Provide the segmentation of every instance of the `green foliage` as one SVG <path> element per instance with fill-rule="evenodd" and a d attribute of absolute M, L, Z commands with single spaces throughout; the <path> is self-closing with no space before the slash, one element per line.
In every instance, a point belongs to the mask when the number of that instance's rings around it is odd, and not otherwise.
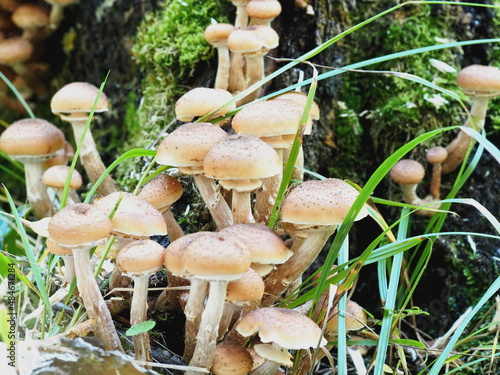
<path fill-rule="evenodd" d="M 144 333 L 149 331 L 155 327 L 156 323 L 155 321 L 147 320 L 148 321 L 141 322 L 133 326 L 126 331 L 126 335 L 129 336 L 138 335 L 136 334 Z"/>

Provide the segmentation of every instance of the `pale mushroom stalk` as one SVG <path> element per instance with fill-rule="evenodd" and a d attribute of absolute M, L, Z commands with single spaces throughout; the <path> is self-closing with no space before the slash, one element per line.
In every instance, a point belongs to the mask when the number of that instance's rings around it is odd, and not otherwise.
<path fill-rule="evenodd" d="M 265 360 L 265 362 L 264 363 L 253 370 L 249 372 L 249 375 L 263 375 L 276 374 L 280 368 L 280 364 L 276 362 L 269 360 Z M 271 345 L 276 346 L 274 343 Z"/>
<path fill-rule="evenodd" d="M 173 215 L 172 210 L 168 209 L 161 213 L 163 217 L 167 226 L 167 229 L 168 235 L 171 241 L 173 241 L 178 238 L 184 236 L 184 232 L 183 230 Z"/>
<path fill-rule="evenodd" d="M 254 54 L 246 53 L 244 54 L 246 66 L 246 87 L 249 87 L 263 79 L 265 75 L 264 60 L 264 55 L 267 54 L 267 49 L 264 53 L 260 51 Z M 245 103 L 248 103 L 258 98 L 261 92 L 261 88 L 259 87 L 244 98 Z"/>
<path fill-rule="evenodd" d="M 236 8 L 236 14 L 235 23 L 234 21 L 235 28 L 242 28 L 247 27 L 249 19 L 245 8 L 247 3 L 250 1 L 248 0 L 231 0 L 231 1 Z"/>
<path fill-rule="evenodd" d="M 64 261 L 64 271 L 65 283 L 69 285 L 72 283 L 76 276 L 74 259 L 73 255 L 61 255 Z"/>
<path fill-rule="evenodd" d="M 255 221 L 259 223 L 268 224 L 272 210 L 276 201 L 277 196 L 283 177 L 283 172 L 281 171 L 280 173 L 262 180 L 262 187 L 257 191 L 255 199 L 254 211 Z M 275 149 L 280 159 L 280 164 L 283 165 L 283 161 L 284 149 Z"/>
<path fill-rule="evenodd" d="M 463 161 L 467 151 L 471 144 L 472 138 L 467 134 L 461 130 L 453 141 L 445 147 L 447 149 L 448 155 L 442 166 L 442 173 L 449 173 L 458 167 Z M 473 128 L 479 132 L 481 132 L 484 126 L 488 103 L 490 97 L 478 96 L 473 99 L 470 111 L 470 118 L 465 122 L 464 126 L 471 128 Z"/>
<path fill-rule="evenodd" d="M 229 82 L 230 62 L 229 50 L 226 45 L 225 47 L 217 47 L 218 55 L 218 67 L 216 75 L 215 83 L 214 88 L 227 90 Z"/>
<path fill-rule="evenodd" d="M 233 224 L 233 216 L 231 210 L 218 189 L 213 180 L 201 174 L 195 174 L 193 177 L 197 187 L 215 223 L 219 230 L 229 226 Z"/>
<path fill-rule="evenodd" d="M 246 81 L 244 72 L 245 66 L 245 59 L 241 53 L 235 52 L 231 52 L 230 57 L 230 65 L 228 85 L 228 91 L 235 95 L 236 95 L 243 91 L 246 87 Z"/>
<path fill-rule="evenodd" d="M 306 238 L 298 250 L 284 263 L 278 266 L 265 280 L 265 293 L 261 305 L 263 307 L 271 306 L 289 287 L 296 279 L 300 277 L 303 273 L 314 261 L 331 235 L 335 232 L 337 225 L 325 225 L 309 231 Z"/>
<path fill-rule="evenodd" d="M 235 224 L 242 223 L 250 223 L 255 222 L 254 218 L 252 214 L 251 205 L 251 201 L 250 192 L 240 192 L 233 188 L 232 193 L 232 209 L 234 222 Z"/>
<path fill-rule="evenodd" d="M 43 171 L 42 168 L 42 164 L 44 160 L 40 161 L 32 158 L 22 158 L 21 162 L 23 163 L 25 171 L 27 198 L 36 216 L 40 218 L 51 216 L 54 213 L 52 205 L 45 186 L 42 182 Z"/>
<path fill-rule="evenodd" d="M 145 274 L 145 275 L 133 277 L 134 283 L 134 288 L 132 302 L 131 301 L 130 319 L 131 327 L 147 320 L 147 298 L 149 282 L 149 274 Z M 148 332 L 144 332 L 133 336 L 135 354 L 135 358 L 143 361 L 152 362 L 151 346 Z"/>
<path fill-rule="evenodd" d="M 123 353 L 123 349 L 117 333 L 110 313 L 95 281 L 90 261 L 90 251 L 92 247 L 73 249 L 74 262 L 79 266 L 75 268 L 75 272 L 77 279 L 77 285 L 82 299 L 90 319 L 94 321 L 93 328 L 95 335 L 103 342 L 105 350 L 117 350 Z"/>
<path fill-rule="evenodd" d="M 197 336 L 200 325 L 202 315 L 204 308 L 204 303 L 207 292 L 208 281 L 196 278 L 191 278 L 191 286 L 188 300 L 184 310 L 186 318 L 185 329 L 185 345 L 183 359 L 185 362 L 189 362 L 193 356 L 193 355 L 197 341 Z"/>
<path fill-rule="evenodd" d="M 67 119 L 71 124 L 74 132 L 75 142 L 79 142 L 83 138 L 84 138 L 80 154 L 82 164 L 90 180 L 94 183 L 99 179 L 106 169 L 97 149 L 95 142 L 89 129 L 84 133 L 85 127 L 87 120 L 73 120 Z M 98 189 L 101 194 L 106 195 L 118 190 L 115 183 L 112 178 L 108 175 L 102 182 Z"/>

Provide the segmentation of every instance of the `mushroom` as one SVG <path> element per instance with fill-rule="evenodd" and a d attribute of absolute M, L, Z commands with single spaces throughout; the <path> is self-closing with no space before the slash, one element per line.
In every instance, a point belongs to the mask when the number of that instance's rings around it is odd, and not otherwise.
<path fill-rule="evenodd" d="M 53 166 L 58 165 L 66 165 L 74 156 L 74 150 L 69 142 L 65 141 L 64 147 L 60 149 L 55 152 L 53 157 L 45 161 L 42 166 L 44 170 L 46 170 Z"/>
<path fill-rule="evenodd" d="M 217 344 L 215 350 L 212 365 L 210 370 L 213 375 L 246 375 L 252 368 L 253 363 L 252 356 L 246 348 L 230 342 L 222 342 Z"/>
<path fill-rule="evenodd" d="M 46 188 L 41 181 L 43 173 L 42 165 L 48 159 L 52 157 L 54 153 L 64 145 L 64 134 L 57 127 L 45 120 L 28 118 L 14 122 L 0 135 L 0 149 L 12 158 L 24 164 L 27 196 L 37 218 L 41 218 L 52 215 L 52 204 L 48 196 Z"/>
<path fill-rule="evenodd" d="M 352 300 L 348 299 L 346 302 L 346 311 L 342 312 L 345 316 L 345 321 L 346 331 L 356 331 L 365 328 L 367 324 L 367 316 L 365 312 L 361 306 Z M 327 321 L 325 333 L 326 337 L 331 341 L 335 341 L 338 331 L 338 317 L 339 313 L 338 306 L 335 306 L 332 312 L 333 316 Z"/>
<path fill-rule="evenodd" d="M 176 101 L 175 108 L 176 117 L 179 121 L 186 122 L 192 121 L 196 117 L 201 117 L 224 105 L 233 99 L 233 95 L 228 91 L 220 89 L 214 88 L 197 87 L 187 92 Z M 224 115 L 228 112 L 234 110 L 236 106 L 234 102 L 232 104 L 212 114 L 209 119 Z"/>
<path fill-rule="evenodd" d="M 138 240 L 130 243 L 119 251 L 116 258 L 116 264 L 122 273 L 132 278 L 134 282 L 134 287 L 130 315 L 130 322 L 132 326 L 144 322 L 147 318 L 147 301 L 149 278 L 163 268 L 164 248 L 159 244 L 151 240 Z M 152 363 L 151 345 L 149 339 L 149 334 L 147 332 L 134 335 L 134 339 L 135 359 Z"/>
<path fill-rule="evenodd" d="M 230 33 L 235 29 L 233 25 L 224 23 L 215 23 L 207 27 L 204 32 L 204 37 L 206 41 L 217 49 L 218 59 L 218 67 L 214 87 L 216 89 L 228 90 L 229 81 L 230 61 L 229 50 L 227 44 L 227 39 Z"/>
<path fill-rule="evenodd" d="M 238 134 L 229 136 L 212 147 L 205 157 L 203 164 L 204 175 L 219 180 L 219 184 L 228 189 L 232 189 L 232 208 L 234 223 L 253 222 L 250 193 L 262 186 L 262 179 L 271 177 L 281 173 L 282 167 L 279 156 L 273 148 L 257 137 L 246 134 Z"/>
<path fill-rule="evenodd" d="M 471 65 L 462 69 L 457 76 L 457 84 L 466 94 L 472 98 L 472 103 L 470 111 L 471 118 L 467 120 L 464 126 L 475 128 L 479 133 L 483 129 L 489 100 L 500 95 L 500 69 L 496 67 L 479 65 Z M 471 137 L 461 130 L 456 137 L 446 148 L 448 152 L 448 156 L 442 164 L 442 173 L 449 173 L 461 164 L 472 141 Z"/>
<path fill-rule="evenodd" d="M 165 137 L 157 148 L 156 162 L 160 164 L 178 167 L 181 172 L 188 175 L 192 175 L 199 192 L 212 216 L 218 229 L 221 229 L 232 224 L 233 220 L 231 210 L 227 203 L 221 195 L 214 181 L 203 175 L 203 161 L 207 153 L 214 145 L 228 136 L 226 132 L 218 127 L 208 123 L 187 123 L 179 127 Z"/>
<path fill-rule="evenodd" d="M 35 38 L 40 39 L 40 32 L 49 25 L 49 17 L 45 9 L 38 5 L 31 3 L 22 4 L 16 8 L 11 17 L 12 20 L 16 26 L 23 30 L 22 38 L 30 40 Z"/>
<path fill-rule="evenodd" d="M 246 5 L 250 0 L 230 0 L 236 8 L 235 28 L 242 28 L 247 27 L 248 23 L 248 16 L 245 9 Z"/>
<path fill-rule="evenodd" d="M 62 201 L 62 193 L 70 172 L 70 167 L 65 165 L 56 165 L 49 168 L 43 173 L 42 178 L 42 182 L 48 187 L 55 189 L 59 197 L 59 200 Z M 68 204 L 81 203 L 80 197 L 76 194 L 75 190 L 77 190 L 81 187 L 82 183 L 82 177 L 79 172 L 75 168 L 69 178 L 70 178 L 68 198 Z"/>
<path fill-rule="evenodd" d="M 281 206 L 281 217 L 282 225 L 285 230 L 299 239 L 297 243 L 298 247 L 293 256 L 274 270 L 266 279 L 266 293 L 260 306 L 269 306 L 281 296 L 294 281 L 298 279 L 317 257 L 330 236 L 343 221 L 359 194 L 357 190 L 345 182 L 339 179 L 329 178 L 331 179 L 306 181 L 288 193 Z M 364 204 L 354 221 L 367 217 L 368 212 Z"/>
<path fill-rule="evenodd" d="M 426 151 L 426 161 L 432 165 L 432 174 L 430 186 L 430 192 L 432 196 L 435 200 L 439 200 L 441 195 L 440 193 L 442 170 L 442 164 L 444 160 L 446 160 L 448 153 L 446 148 L 439 146 L 435 146 Z"/>
<path fill-rule="evenodd" d="M 144 199 L 162 214 L 167 226 L 167 233 L 171 242 L 184 235 L 184 232 L 173 215 L 170 209 L 171 205 L 177 201 L 183 195 L 183 189 L 181 183 L 175 178 L 167 174 L 160 174 L 153 178 L 148 183 L 144 185 L 138 196 Z"/>
<path fill-rule="evenodd" d="M 292 357 L 287 350 L 294 350 L 314 348 L 324 346 L 328 343 L 323 336 L 320 328 L 316 323 L 306 316 L 295 311 L 283 308 L 271 307 L 257 309 L 251 312 L 247 315 L 237 324 L 236 329 L 240 335 L 247 337 L 258 334 L 263 344 L 258 344 L 253 347 L 258 355 L 266 359 L 266 362 L 251 372 L 254 375 L 266 375 L 273 374 L 279 369 L 280 365 L 291 367 L 293 364 Z"/>
<path fill-rule="evenodd" d="M 68 6 L 77 2 L 79 0 L 45 0 L 45 2 L 51 5 L 51 9 L 49 17 L 49 25 L 51 29 L 56 29 L 59 25 L 62 20 L 63 16 L 63 11 L 64 7 Z"/>
<path fill-rule="evenodd" d="M 93 322 L 92 326 L 95 334 L 103 343 L 106 350 L 118 350 L 123 352 L 122 346 L 113 323 L 110 313 L 96 283 L 90 261 L 90 250 L 109 235 L 111 228 L 111 222 L 106 214 L 94 206 L 82 203 L 69 205 L 62 209 L 53 216 L 48 223 L 48 234 L 59 246 L 72 249 L 75 265 L 75 271 L 77 279 L 77 285 L 89 317 Z"/>
<path fill-rule="evenodd" d="M 248 2 L 245 8 L 247 14 L 250 18 L 249 26 L 258 25 L 263 25 L 270 26 L 272 21 L 281 14 L 282 8 L 280 2 L 277 0 L 252 0 Z"/>
<path fill-rule="evenodd" d="M 90 113 L 99 94 L 99 89 L 95 86 L 89 83 L 83 82 L 73 82 L 66 85 L 55 93 L 51 100 L 50 106 L 53 113 L 61 117 L 62 120 L 70 122 L 72 126 L 75 140 L 78 144 L 83 137 L 83 143 L 80 151 L 81 161 L 84 168 L 91 182 L 95 183 L 107 169 L 102 161 L 93 138 L 90 128 L 84 133 L 87 121 Z M 112 178 L 108 175 L 99 186 L 98 190 L 103 196 L 118 190 Z M 109 106 L 107 96 L 102 92 L 95 108 L 95 113 L 99 113 L 107 111 Z"/>
<path fill-rule="evenodd" d="M 218 332 L 219 325 L 223 312 L 227 285 L 229 281 L 236 280 L 249 268 L 251 261 L 250 251 L 244 244 L 229 234 L 217 233 L 206 233 L 195 240 L 187 246 L 182 258 L 187 272 L 195 277 L 207 280 L 209 284 L 209 295 L 201 319 L 196 341 L 196 347 L 188 366 L 211 368 Z M 186 375 L 193 375 L 196 371 L 187 371 Z"/>

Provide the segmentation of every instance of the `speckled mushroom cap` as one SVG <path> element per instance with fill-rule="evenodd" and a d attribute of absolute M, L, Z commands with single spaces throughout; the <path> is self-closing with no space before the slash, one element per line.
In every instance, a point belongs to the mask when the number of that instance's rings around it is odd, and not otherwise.
<path fill-rule="evenodd" d="M 50 220 L 48 224 L 48 232 L 50 236 L 58 245 L 73 248 L 94 246 L 109 235 L 111 228 L 111 222 L 108 216 L 102 211 L 93 205 L 81 203 L 66 206 L 55 214 Z"/>
<path fill-rule="evenodd" d="M 248 304 L 254 301 L 260 301 L 263 297 L 265 286 L 264 282 L 261 276 L 251 268 L 244 272 L 239 279 L 229 282 L 227 286 L 226 295 L 226 299 L 232 303 L 241 304 Z"/>
<path fill-rule="evenodd" d="M 35 30 L 47 26 L 49 23 L 49 17 L 47 12 L 43 8 L 36 4 L 29 3 L 27 4 L 20 4 L 12 14 L 11 18 L 15 25 L 22 29 L 33 29 Z"/>
<path fill-rule="evenodd" d="M 183 189 L 181 183 L 176 178 L 166 174 L 160 174 L 155 177 L 146 184 L 144 186 L 138 195 L 140 197 L 144 199 L 156 209 L 161 212 L 166 210 L 183 195 Z"/>
<path fill-rule="evenodd" d="M 294 102 L 299 105 L 303 108 L 305 108 L 307 100 L 307 94 L 299 91 L 290 91 L 279 95 L 269 99 L 270 101 L 279 100 L 289 100 Z M 309 116 L 314 120 L 320 120 L 320 109 L 316 102 L 313 101 L 310 109 Z"/>
<path fill-rule="evenodd" d="M 182 258 L 187 273 L 202 279 L 213 280 L 234 280 L 240 277 L 249 268 L 251 261 L 251 254 L 247 247 L 240 241 L 236 238 L 228 234 L 211 232 L 204 234 L 196 239 L 186 247 Z"/>
<path fill-rule="evenodd" d="M 500 94 L 500 68 L 475 64 L 464 68 L 457 74 L 457 84 L 467 95 L 474 96 L 496 96 Z"/>
<path fill-rule="evenodd" d="M 70 248 L 59 246 L 53 239 L 49 238 L 47 238 L 46 245 L 48 250 L 53 254 L 61 256 L 68 256 L 72 255 L 72 251 Z"/>
<path fill-rule="evenodd" d="M 233 117 L 232 126 L 236 133 L 243 133 L 253 135 L 259 137 L 276 149 L 285 149 L 291 147 L 301 122 L 302 116 L 304 110 L 302 106 L 290 100 L 274 100 L 270 101 L 258 101 L 252 102 L 243 108 Z M 312 120 L 309 119 L 306 129 L 306 133 L 309 134 L 312 127 Z"/>
<path fill-rule="evenodd" d="M 365 327 L 367 323 L 367 316 L 365 312 L 361 306 L 355 302 L 351 300 L 346 300 L 346 306 L 345 323 L 347 331 L 359 330 Z M 335 306 L 334 311 L 335 315 L 327 321 L 326 328 L 327 332 L 332 333 L 338 332 L 338 306 Z"/>
<path fill-rule="evenodd" d="M 401 185 L 408 185 L 417 184 L 421 182 L 425 175 L 425 170 L 421 163 L 417 161 L 410 159 L 401 159 L 393 166 L 390 172 L 390 176 L 393 181 Z"/>
<path fill-rule="evenodd" d="M 242 223 L 232 225 L 221 230 L 220 233 L 228 233 L 236 237 L 244 243 L 250 250 L 252 257 L 252 262 L 263 264 L 281 264 L 290 258 L 293 253 L 285 244 L 281 237 L 267 226 L 259 223 Z"/>
<path fill-rule="evenodd" d="M 274 343 L 283 348 L 293 350 L 314 348 L 318 346 L 323 346 L 327 344 L 326 340 L 322 335 L 321 329 L 316 323 L 306 316 L 296 311 L 284 308 L 269 307 L 257 309 L 251 312 L 242 318 L 235 328 L 243 337 L 248 337 L 258 333 L 260 340 L 264 343 Z M 262 356 L 261 351 L 254 347 L 258 354 Z M 291 361 L 283 365 L 291 365 Z M 272 358 L 265 357 L 268 359 L 273 360 Z"/>
<path fill-rule="evenodd" d="M 178 99 L 175 105 L 175 113 L 178 120 L 185 122 L 191 121 L 196 117 L 200 117 L 225 104 L 234 98 L 233 96 L 228 90 L 201 87 L 197 87 L 187 92 Z M 213 118 L 221 116 L 235 109 L 237 104 L 233 103 L 232 104 L 218 111 L 209 117 Z"/>
<path fill-rule="evenodd" d="M 228 39 L 228 46 L 231 51 L 241 53 L 245 56 L 260 55 L 266 53 L 271 49 L 276 48 L 279 44 L 279 35 L 271 27 L 263 25 L 257 25 L 239 29 L 238 29 L 231 33 Z"/>
<path fill-rule="evenodd" d="M 246 4 L 245 9 L 249 17 L 261 20 L 268 19 L 273 19 L 278 16 L 279 16 L 282 10 L 281 3 L 277 0 L 252 0 Z"/>
<path fill-rule="evenodd" d="M 153 207 L 144 199 L 127 192 L 114 192 L 96 201 L 94 205 L 109 216 L 114 210 L 118 201 L 121 196 L 121 201 L 111 220 L 112 224 L 112 234 L 123 237 L 128 237 L 138 239 L 146 239 L 153 235 L 163 235 L 167 234 L 166 224 L 160 212 Z"/>
<path fill-rule="evenodd" d="M 60 116 L 64 120 L 80 120 L 87 119 L 88 115 L 92 110 L 95 101 L 99 93 L 99 88 L 87 82 L 72 82 L 63 87 L 55 93 L 51 100 L 50 106 L 53 113 Z M 98 113 L 108 111 L 109 107 L 108 99 L 104 92 L 102 92 L 96 106 L 95 113 Z"/>
<path fill-rule="evenodd" d="M 41 119 L 35 119 L 30 118 L 13 122 L 0 136 L 0 150 L 11 156 L 36 156 L 50 158 L 56 151 L 64 146 L 65 140 L 63 132 L 55 126 L 49 122 Z"/>
<path fill-rule="evenodd" d="M 64 188 L 66 181 L 70 171 L 70 167 L 63 165 L 56 165 L 47 169 L 42 176 L 42 181 L 45 185 L 56 189 L 60 189 Z M 82 176 L 77 170 L 73 170 L 70 181 L 69 188 L 76 190 L 80 188 L 82 184 Z"/>
<path fill-rule="evenodd" d="M 33 53 L 33 45 L 27 40 L 23 38 L 17 37 L 13 37 L 11 38 L 7 38 L 0 41 L 0 64 L 4 64 L 8 65 L 26 61 L 26 60 L 30 59 Z"/>
<path fill-rule="evenodd" d="M 205 29 L 204 33 L 204 37 L 207 42 L 216 47 L 223 46 L 227 46 L 227 39 L 230 33 L 236 29 L 233 25 L 225 23 L 216 23 L 210 25 Z"/>
<path fill-rule="evenodd" d="M 121 249 L 116 256 L 116 264 L 119 268 L 121 272 L 130 276 L 137 276 L 150 275 L 162 269 L 165 249 L 157 242 L 150 240 L 141 240 L 137 241 L 133 241 Z"/>
<path fill-rule="evenodd" d="M 257 137 L 246 134 L 236 134 L 228 137 L 216 144 L 206 155 L 204 161 L 204 174 L 209 177 L 214 179 L 218 179 L 220 184 L 227 189 L 235 189 L 239 191 L 252 191 L 260 187 L 262 183 L 261 179 L 279 174 L 282 170 L 282 165 L 279 157 L 276 151 L 269 145 Z"/>
<path fill-rule="evenodd" d="M 337 225 L 341 224 L 359 194 L 357 190 L 342 180 L 333 178 L 322 180 L 313 180 L 307 181 L 290 191 L 284 200 L 281 209 L 281 218 L 282 222 L 289 223 L 302 227 L 321 225 Z M 359 220 L 367 216 L 368 212 L 364 205 L 355 220 Z"/>
<path fill-rule="evenodd" d="M 178 167 L 180 171 L 186 174 L 195 174 L 203 172 L 203 160 L 210 149 L 216 144 L 229 136 L 226 132 L 213 124 L 200 122 L 201 123 L 187 123 L 177 128 L 164 138 L 158 147 L 156 158 L 157 163 L 164 165 L 168 165 Z"/>
<path fill-rule="evenodd" d="M 426 160 L 427 162 L 432 164 L 437 163 L 441 163 L 446 159 L 448 155 L 448 151 L 443 147 L 439 146 L 435 146 L 431 148 L 426 152 Z"/>
<path fill-rule="evenodd" d="M 201 236 L 210 232 L 203 231 L 201 232 L 192 233 L 181 237 L 170 243 L 170 244 L 166 249 L 164 255 L 164 262 L 165 266 L 172 274 L 183 277 L 188 275 L 184 264 L 183 257 L 185 251 L 188 245 Z"/>
<path fill-rule="evenodd" d="M 252 357 L 246 348 L 234 343 L 228 342 L 221 342 L 216 345 L 212 362 L 211 373 L 214 375 L 247 375 L 252 368 L 253 362 Z"/>

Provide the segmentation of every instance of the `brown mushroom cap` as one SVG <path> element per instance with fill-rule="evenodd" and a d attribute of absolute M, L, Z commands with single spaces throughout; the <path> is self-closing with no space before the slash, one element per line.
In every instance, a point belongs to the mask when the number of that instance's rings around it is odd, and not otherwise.
<path fill-rule="evenodd" d="M 417 184 L 421 182 L 425 175 L 425 170 L 421 163 L 417 161 L 410 159 L 401 159 L 393 166 L 390 172 L 390 176 L 393 181 L 401 185 L 406 185 Z"/>
<path fill-rule="evenodd" d="M 190 168 L 195 172 L 201 173 L 203 169 L 203 160 L 210 149 L 216 144 L 229 136 L 226 132 L 220 128 L 209 123 L 187 123 L 180 126 L 164 138 L 158 147 L 156 158 L 157 163 L 164 165 L 168 165 L 178 167 L 184 173 L 189 173 Z"/>
<path fill-rule="evenodd" d="M 63 165 L 56 165 L 47 169 L 44 173 L 42 177 L 42 181 L 45 185 L 57 189 L 63 189 L 70 171 L 70 167 Z M 82 177 L 77 170 L 73 170 L 70 181 L 70 188 L 76 190 L 80 188 L 82 184 Z"/>
<path fill-rule="evenodd" d="M 61 256 L 72 255 L 72 250 L 66 247 L 59 246 L 53 239 L 49 238 L 47 238 L 46 245 L 48 250 L 53 254 Z"/>
<path fill-rule="evenodd" d="M 216 346 L 212 363 L 211 370 L 212 374 L 217 375 L 246 375 L 252 368 L 253 362 L 252 357 L 246 348 L 236 344 L 228 342 L 221 342 Z"/>
<path fill-rule="evenodd" d="M 201 236 L 209 232 L 202 231 L 202 232 L 191 233 L 181 237 L 172 242 L 166 249 L 164 255 L 164 263 L 166 268 L 174 275 L 183 276 L 187 275 L 186 268 L 184 264 L 183 257 L 185 251 L 188 245 Z"/>
<path fill-rule="evenodd" d="M 212 24 L 207 27 L 204 32 L 204 37 L 207 42 L 216 47 L 223 46 L 227 46 L 227 39 L 230 33 L 236 29 L 233 25 L 225 23 L 215 23 L 217 24 Z"/>
<path fill-rule="evenodd" d="M 160 212 L 153 207 L 144 199 L 127 192 L 114 192 L 96 201 L 94 205 L 109 216 L 114 210 L 118 201 L 121 197 L 120 203 L 111 220 L 112 224 L 112 233 L 119 236 L 140 239 L 148 238 L 153 235 L 162 235 L 167 234 L 166 224 Z"/>
<path fill-rule="evenodd" d="M 50 104 L 52 112 L 57 115 L 61 116 L 62 119 L 71 119 L 86 118 L 87 114 L 91 112 L 95 101 L 99 93 L 99 88 L 87 82 L 73 82 L 66 85 L 56 92 L 52 98 Z M 106 112 L 109 108 L 109 104 L 107 96 L 102 92 L 99 98 L 95 111 L 95 113 Z"/>
<path fill-rule="evenodd" d="M 121 272 L 131 276 L 136 276 L 149 275 L 161 270 L 163 266 L 164 252 L 165 249 L 157 242 L 150 240 L 141 240 L 137 241 L 133 241 L 121 249 L 116 256 L 116 264 L 119 268 Z"/>
<path fill-rule="evenodd" d="M 474 96 L 495 96 L 499 94 L 500 90 L 500 68 L 475 64 L 464 68 L 457 74 L 457 84 L 467 95 Z"/>
<path fill-rule="evenodd" d="M 109 235 L 111 228 L 111 221 L 107 215 L 96 207 L 89 204 L 77 203 L 65 207 L 56 213 L 50 220 L 48 226 L 48 231 L 50 236 L 58 245 L 67 247 L 76 248 L 82 246 L 93 246 Z"/>
<path fill-rule="evenodd" d="M 249 17 L 257 19 L 273 19 L 278 16 L 279 16 L 282 10 L 281 3 L 277 0 L 252 0 L 246 4 L 245 9 Z"/>
<path fill-rule="evenodd" d="M 200 117 L 225 104 L 233 99 L 233 95 L 227 90 L 208 88 L 202 87 L 198 87 L 187 92 L 178 99 L 175 105 L 175 113 L 178 120 L 185 122 L 191 121 L 196 117 Z M 236 104 L 234 103 L 230 105 L 212 115 L 211 117 L 219 117 L 236 108 Z"/>
<path fill-rule="evenodd" d="M 290 258 L 293 253 L 285 244 L 281 237 L 267 226 L 259 223 L 240 223 L 225 228 L 220 231 L 222 233 L 228 233 L 236 237 L 244 243 L 249 249 L 252 255 L 252 262 L 263 264 L 279 264 L 283 263 Z"/>
<path fill-rule="evenodd" d="M 270 101 L 279 100 L 289 100 L 294 102 L 299 105 L 303 108 L 305 108 L 307 100 L 307 94 L 299 91 L 290 91 L 279 95 L 269 99 Z M 309 116 L 314 120 L 320 120 L 320 109 L 316 102 L 313 101 L 310 109 Z"/>
<path fill-rule="evenodd" d="M 347 331 L 352 331 L 361 329 L 365 327 L 367 323 L 367 317 L 366 313 L 360 305 L 355 302 L 351 300 L 347 300 L 346 303 L 345 326 Z M 328 320 L 326 327 L 327 331 L 329 331 L 333 333 L 338 332 L 338 306 L 335 306 L 334 310 L 335 314 L 332 318 Z"/>
<path fill-rule="evenodd" d="M 12 20 L 19 28 L 24 29 L 32 29 L 34 30 L 45 27 L 49 24 L 49 17 L 47 13 L 43 8 L 36 4 L 30 3 L 26 4 L 22 4 L 16 8 L 16 9 L 12 14 Z"/>
<path fill-rule="evenodd" d="M 439 146 L 435 146 L 431 148 L 426 152 L 426 158 L 427 162 L 432 164 L 437 163 L 441 163 L 446 159 L 448 155 L 448 151 L 443 147 Z"/>
<path fill-rule="evenodd" d="M 241 53 L 245 55 L 263 54 L 279 45 L 279 35 L 271 27 L 263 25 L 257 25 L 255 26 L 250 26 L 242 29 L 238 29 L 231 33 L 228 39 L 228 46 L 231 51 Z"/>
<path fill-rule="evenodd" d="M 249 268 L 251 261 L 251 254 L 247 247 L 240 241 L 231 235 L 222 233 L 206 233 L 196 239 L 186 247 L 182 259 L 187 272 L 192 275 L 209 280 L 233 280 L 238 278 Z"/>
<path fill-rule="evenodd" d="M 231 302 L 247 304 L 254 301 L 260 301 L 263 297 L 265 286 L 264 282 L 261 276 L 250 267 L 246 272 L 242 274 L 240 278 L 229 282 L 227 288 L 226 299 Z"/>
<path fill-rule="evenodd" d="M 0 64 L 4 64 L 8 65 L 26 61 L 26 60 L 30 59 L 33 53 L 33 45 L 27 40 L 23 38 L 17 37 L 12 37 L 0 41 Z"/>
<path fill-rule="evenodd" d="M 43 156 L 48 157 L 64 146 L 65 139 L 62 131 L 49 122 L 41 119 L 35 119 L 29 118 L 13 122 L 0 136 L 0 149 L 8 155 L 25 156 Z"/>
<path fill-rule="evenodd" d="M 261 186 L 262 183 L 260 179 L 273 176 L 279 174 L 283 168 L 279 157 L 275 150 L 269 145 L 257 137 L 246 134 L 236 134 L 228 137 L 218 143 L 206 154 L 203 165 L 205 175 L 214 179 L 218 179 L 220 184 L 228 189 L 236 189 L 239 191 L 251 191 Z"/>
<path fill-rule="evenodd" d="M 183 195 L 183 189 L 181 183 L 175 178 L 167 174 L 160 174 L 155 177 L 146 184 L 144 186 L 138 195 L 140 197 L 144 199 L 156 209 L 161 212 L 167 209 Z"/>
<path fill-rule="evenodd" d="M 306 181 L 291 191 L 284 200 L 281 209 L 281 221 L 301 226 L 318 225 L 336 225 L 341 224 L 359 194 L 359 192 L 343 180 L 331 178 L 332 179 Z M 365 205 L 358 214 L 355 220 L 359 220 L 367 216 L 368 212 Z"/>
<path fill-rule="evenodd" d="M 236 326 L 236 330 L 244 337 L 248 337 L 258 333 L 260 340 L 264 343 L 268 343 L 273 342 L 282 347 L 288 349 L 307 349 L 313 347 L 326 345 L 327 341 L 322 336 L 321 330 L 317 324 L 309 318 L 296 311 L 283 308 L 269 307 L 255 310 L 244 316 Z"/>

